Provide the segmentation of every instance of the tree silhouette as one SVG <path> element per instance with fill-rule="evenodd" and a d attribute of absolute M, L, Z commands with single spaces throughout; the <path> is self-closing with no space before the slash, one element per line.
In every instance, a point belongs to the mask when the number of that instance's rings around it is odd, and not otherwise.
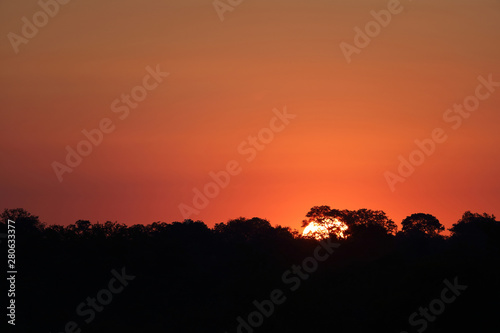
<path fill-rule="evenodd" d="M 397 225 L 392 220 L 388 218 L 385 212 L 380 210 L 363 209 L 361 209 L 352 211 L 348 210 L 343 211 L 343 221 L 349 226 L 348 234 L 353 235 L 359 233 L 365 234 L 369 232 L 376 234 L 387 234 L 394 235 L 397 231 Z"/>
<path fill-rule="evenodd" d="M 499 224 L 494 215 L 490 215 L 486 213 L 481 214 L 475 213 L 471 213 L 470 211 L 466 211 L 461 218 L 457 223 L 453 224 L 452 228 L 449 229 L 454 235 L 459 236 L 465 235 L 473 233 L 496 233 L 499 226 Z"/>
<path fill-rule="evenodd" d="M 313 206 L 310 210 L 306 215 L 307 219 L 302 221 L 302 227 L 307 227 L 309 224 L 313 223 L 320 227 L 320 229 L 311 233 L 309 236 L 316 239 L 320 239 L 325 237 L 324 232 L 326 231 L 331 237 L 338 238 L 338 235 L 343 232 L 342 224 L 336 222 L 337 220 L 343 223 L 342 217 L 343 215 L 342 211 L 333 209 L 326 205 L 322 206 Z"/>
<path fill-rule="evenodd" d="M 270 221 L 256 217 L 249 219 L 240 216 L 240 218 L 231 220 L 226 223 L 217 223 L 214 228 L 215 233 L 230 241 L 255 242 L 264 242 L 268 241 L 272 238 L 281 237 L 288 238 L 292 237 L 292 233 L 290 229 L 279 226 L 275 228 L 271 226 Z"/>
<path fill-rule="evenodd" d="M 17 208 L 13 209 L 5 209 L 0 216 L 1 223 L 7 226 L 8 220 L 15 221 L 15 227 L 18 232 L 23 234 L 27 236 L 33 236 L 38 234 L 42 231 L 45 226 L 44 223 L 40 222 L 39 217 L 32 214 L 22 208 Z"/>
<path fill-rule="evenodd" d="M 381 235 L 388 234 L 394 235 L 397 231 L 397 226 L 392 220 L 387 217 L 386 213 L 380 210 L 361 209 L 357 210 L 344 210 L 332 209 L 328 206 L 324 205 L 322 206 L 315 206 L 310 209 L 306 216 L 309 219 L 303 220 L 302 226 L 304 227 L 313 222 L 323 225 L 330 231 L 330 234 L 337 234 L 339 230 L 339 226 L 328 222 L 332 219 L 337 219 L 349 227 L 345 233 L 348 237 L 357 234 L 377 234 Z"/>
<path fill-rule="evenodd" d="M 318 221 L 327 217 L 332 218 L 341 218 L 343 213 L 339 210 L 333 209 L 326 205 L 321 205 L 323 206 L 313 206 L 306 215 L 307 219 L 303 220 L 302 223 L 302 227 L 306 227 L 309 223 Z"/>
<path fill-rule="evenodd" d="M 440 233 L 445 230 L 445 227 L 441 224 L 437 218 L 430 214 L 421 213 L 417 213 L 409 216 L 405 218 L 402 222 L 402 232 L 405 234 L 413 234 L 420 233 L 432 237 L 436 236 Z"/>
<path fill-rule="evenodd" d="M 452 238 L 467 246 L 479 251 L 500 251 L 500 243 L 498 240 L 500 236 L 500 223 L 496 219 L 494 215 L 490 215 L 486 213 L 481 214 L 477 213 L 471 213 L 470 211 L 466 211 L 458 222 L 456 223 L 449 229 L 452 234 Z"/>
<path fill-rule="evenodd" d="M 5 209 L 0 216 L 1 222 L 7 224 L 8 219 L 15 221 L 18 226 L 22 226 L 29 229 L 39 229 L 43 227 L 43 223 L 41 223 L 38 216 L 33 215 L 24 209 L 22 208 L 17 208 L 13 209 Z"/>

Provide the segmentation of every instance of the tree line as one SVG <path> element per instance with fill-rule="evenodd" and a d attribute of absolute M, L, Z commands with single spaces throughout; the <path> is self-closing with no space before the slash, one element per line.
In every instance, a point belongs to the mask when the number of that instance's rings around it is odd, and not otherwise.
<path fill-rule="evenodd" d="M 311 237 L 303 237 L 295 230 L 281 226 L 272 226 L 268 220 L 260 218 L 239 218 L 217 224 L 211 229 L 202 221 L 185 220 L 181 222 L 126 225 L 115 222 L 95 223 L 82 219 L 65 226 L 42 223 L 38 217 L 21 208 L 5 210 L 0 216 L 3 230 L 8 219 L 16 221 L 16 246 L 18 274 L 16 302 L 18 306 L 17 330 L 25 332 L 64 332 L 65 322 L 79 320 L 76 308 L 82 301 L 106 287 L 113 270 L 118 271 L 124 267 L 128 273 L 136 277 L 103 311 L 97 312 L 92 323 L 78 322 L 82 332 L 237 332 L 238 318 L 252 311 L 253 301 L 268 298 L 270 291 L 281 286 L 283 273 L 313 254 L 319 242 Z M 366 209 L 354 210 L 337 210 L 324 205 L 310 208 L 303 223 L 319 222 L 335 218 L 349 226 L 346 237 L 340 239 L 332 228 L 329 241 L 338 242 L 339 247 L 326 261 L 319 263 L 316 271 L 303 281 L 301 288 L 286 296 L 287 300 L 259 328 L 250 328 L 256 332 L 291 332 L 328 330 L 334 332 L 418 332 L 421 327 L 409 325 L 409 316 L 439 296 L 445 278 L 452 282 L 455 276 L 469 288 L 424 330 L 428 332 L 452 332 L 468 328 L 478 330 L 495 321 L 500 293 L 496 287 L 500 277 L 500 224 L 492 214 L 467 212 L 449 229 L 450 236 L 442 236 L 445 227 L 432 215 L 421 213 L 410 215 L 401 222 L 401 230 L 383 211 Z M 240 327 L 240 333 L 254 333 Z"/>

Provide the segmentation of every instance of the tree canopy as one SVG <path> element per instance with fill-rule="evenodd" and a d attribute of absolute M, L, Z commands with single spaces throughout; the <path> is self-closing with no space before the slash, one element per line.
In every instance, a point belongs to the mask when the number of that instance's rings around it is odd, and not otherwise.
<path fill-rule="evenodd" d="M 402 222 L 402 232 L 406 234 L 421 233 L 430 236 L 436 236 L 440 233 L 446 229 L 439 221 L 436 217 L 430 214 L 421 213 L 417 213 L 409 216 L 405 218 Z"/>

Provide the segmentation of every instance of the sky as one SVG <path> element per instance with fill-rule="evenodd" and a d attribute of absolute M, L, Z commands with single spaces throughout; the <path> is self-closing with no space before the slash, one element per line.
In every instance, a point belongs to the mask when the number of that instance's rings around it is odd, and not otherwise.
<path fill-rule="evenodd" d="M 174 1 L 138 0 L 82 1 L 0 2 L 0 69 L 0 105 L 1 209 L 23 207 L 48 224 L 69 224 L 81 219 L 103 222 L 109 220 L 127 224 L 181 221 L 185 218 L 204 221 L 209 226 L 242 216 L 267 218 L 271 223 L 298 228 L 311 206 L 324 205 L 339 209 L 365 208 L 385 211 L 396 223 L 412 213 L 432 213 L 448 228 L 467 211 L 500 215 L 500 134 L 500 2 L 492 0 L 344 1 L 309 0 L 245 1 L 178 0 Z"/>

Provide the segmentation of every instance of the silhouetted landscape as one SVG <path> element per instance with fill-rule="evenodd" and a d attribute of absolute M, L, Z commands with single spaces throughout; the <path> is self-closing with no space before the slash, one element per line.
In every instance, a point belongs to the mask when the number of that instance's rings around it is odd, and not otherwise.
<path fill-rule="evenodd" d="M 3 264 L 2 333 L 206 333 L 417 333 L 498 332 L 500 307 L 500 174 L 500 0 L 359 0 L 353 1 L 291 0 L 128 0 L 112 1 L 28 0 L 0 2 L 0 94 L 0 185 L 0 251 Z"/>
<path fill-rule="evenodd" d="M 2 215 L 2 230 L 7 230 L 8 220 L 15 221 L 17 278 L 16 285 L 16 331 L 21 332 L 357 332 L 483 332 L 497 329 L 500 270 L 500 225 L 492 214 L 466 212 L 449 230 L 449 236 L 441 236 L 445 228 L 434 216 L 422 213 L 412 214 L 401 222 L 401 229 L 381 211 L 362 209 L 354 211 L 333 209 L 327 206 L 315 206 L 307 213 L 304 226 L 312 222 L 322 223 L 325 219 L 337 219 L 348 226 L 343 238 L 337 237 L 334 229 L 323 241 L 303 236 L 287 227 L 275 226 L 261 218 L 240 218 L 217 224 L 211 229 L 203 221 L 161 222 L 129 226 L 115 222 L 95 223 L 84 220 L 65 226 L 42 223 L 38 217 L 23 209 L 6 209 Z M 2 238 L 2 248 L 6 249 L 6 240 Z"/>

